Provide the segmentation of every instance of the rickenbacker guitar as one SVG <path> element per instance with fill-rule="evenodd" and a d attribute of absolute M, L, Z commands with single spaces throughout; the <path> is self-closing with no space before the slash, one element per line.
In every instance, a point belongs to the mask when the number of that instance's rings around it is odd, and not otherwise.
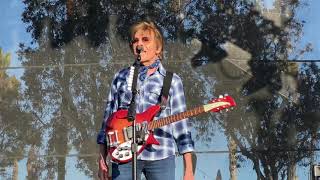
<path fill-rule="evenodd" d="M 136 123 L 137 135 L 144 138 L 139 140 L 143 143 L 138 143 L 137 151 L 139 155 L 147 145 L 159 145 L 159 142 L 154 138 L 152 130 L 175 122 L 186 118 L 195 116 L 202 113 L 211 111 L 216 112 L 236 106 L 234 99 L 230 96 L 226 95 L 213 100 L 209 103 L 205 105 L 199 106 L 190 110 L 176 114 L 163 118 L 158 119 L 154 121 L 153 120 L 161 108 L 158 104 L 150 107 L 144 112 L 136 115 Z M 132 122 L 128 121 L 127 116 L 129 110 L 119 110 L 111 115 L 107 121 L 106 130 L 105 128 L 108 144 L 107 153 L 111 155 L 111 159 L 115 162 L 122 163 L 126 163 L 132 160 L 132 156 L 131 149 L 132 139 L 131 141 L 132 133 Z"/>

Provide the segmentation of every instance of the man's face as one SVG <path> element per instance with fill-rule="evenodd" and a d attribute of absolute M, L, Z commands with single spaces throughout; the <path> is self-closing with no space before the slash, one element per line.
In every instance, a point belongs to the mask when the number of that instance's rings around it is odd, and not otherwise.
<path fill-rule="evenodd" d="M 149 66 L 159 58 L 160 51 L 161 51 L 160 47 L 157 46 L 157 41 L 156 41 L 154 32 L 150 30 L 139 30 L 135 33 L 132 44 L 134 54 L 137 56 L 138 54 L 136 51 L 137 46 L 139 46 L 143 47 L 143 52 L 142 50 L 140 54 L 141 56 L 141 63 L 146 66 Z"/>

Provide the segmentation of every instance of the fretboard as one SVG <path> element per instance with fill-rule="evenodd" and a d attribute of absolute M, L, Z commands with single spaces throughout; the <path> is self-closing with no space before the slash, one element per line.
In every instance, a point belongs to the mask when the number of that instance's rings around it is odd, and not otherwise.
<path fill-rule="evenodd" d="M 192 117 L 205 112 L 205 110 L 203 106 L 199 106 L 199 107 L 194 108 L 190 110 L 173 115 L 153 121 L 152 122 L 148 124 L 148 129 L 150 130 L 152 129 L 161 127 L 172 123 L 186 118 Z"/>

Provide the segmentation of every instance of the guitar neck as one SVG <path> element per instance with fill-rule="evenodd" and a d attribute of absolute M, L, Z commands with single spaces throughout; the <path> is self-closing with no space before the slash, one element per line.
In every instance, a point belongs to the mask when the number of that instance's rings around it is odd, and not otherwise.
<path fill-rule="evenodd" d="M 195 108 L 194 108 L 190 110 L 183 112 L 163 118 L 161 118 L 148 124 L 148 129 L 150 130 L 152 129 L 161 127 L 172 123 L 183 119 L 195 116 L 202 113 L 206 112 L 204 106 L 200 106 Z"/>
<path fill-rule="evenodd" d="M 186 118 L 195 116 L 202 113 L 210 111 L 217 112 L 223 109 L 231 107 L 236 105 L 233 99 L 229 96 L 228 97 L 227 95 L 228 99 L 224 98 L 225 99 L 220 99 L 220 98 L 208 104 L 194 108 L 190 110 L 173 115 L 163 118 L 159 119 L 148 124 L 148 129 L 151 130 L 155 128 L 158 128 L 172 123 Z"/>

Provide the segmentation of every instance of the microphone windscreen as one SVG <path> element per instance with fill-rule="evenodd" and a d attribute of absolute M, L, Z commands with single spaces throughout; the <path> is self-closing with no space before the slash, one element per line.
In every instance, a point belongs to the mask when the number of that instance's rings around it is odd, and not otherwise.
<path fill-rule="evenodd" d="M 138 46 L 137 45 L 136 50 L 139 54 L 142 50 L 143 52 L 143 46 Z"/>

